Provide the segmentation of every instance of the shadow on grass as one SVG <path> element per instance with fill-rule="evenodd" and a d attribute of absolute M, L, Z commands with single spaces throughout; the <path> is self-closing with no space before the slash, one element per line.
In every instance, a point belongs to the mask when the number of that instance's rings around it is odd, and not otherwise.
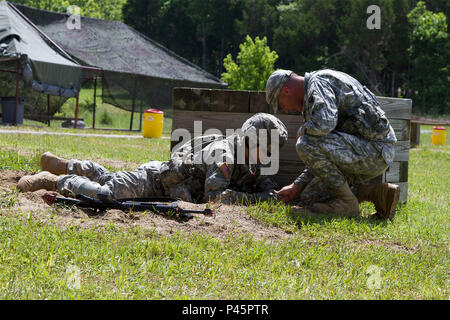
<path fill-rule="evenodd" d="M 305 212 L 301 212 L 297 210 L 291 210 L 287 213 L 287 217 L 290 221 L 294 223 L 300 228 L 305 224 L 329 224 L 330 221 L 345 221 L 345 220 L 358 222 L 359 223 L 363 223 L 370 226 L 382 226 L 387 225 L 387 221 L 378 219 L 372 214 L 366 216 L 362 215 L 355 217 L 343 216 L 331 214 L 319 213 L 313 212 L 302 208 Z"/>
<path fill-rule="evenodd" d="M 356 217 L 339 216 L 331 214 L 317 213 L 311 211 L 305 208 L 293 205 L 292 206 L 281 202 L 277 202 L 270 200 L 265 202 L 261 202 L 251 206 L 247 207 L 247 213 L 251 216 L 267 225 L 274 226 L 282 229 L 289 233 L 294 233 L 299 231 L 306 226 L 317 225 L 328 225 L 334 222 L 341 223 L 345 223 L 346 221 L 353 222 L 368 226 L 370 228 L 379 226 L 382 227 L 387 226 L 388 221 L 376 219 L 372 214 L 374 211 L 373 206 L 366 203 L 364 203 L 360 206 L 361 210 L 360 216 Z"/>

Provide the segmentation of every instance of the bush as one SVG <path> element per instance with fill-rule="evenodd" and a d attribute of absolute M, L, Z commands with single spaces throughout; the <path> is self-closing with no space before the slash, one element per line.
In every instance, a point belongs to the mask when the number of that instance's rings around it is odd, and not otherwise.
<path fill-rule="evenodd" d="M 254 41 L 247 34 L 246 41 L 240 45 L 240 51 L 237 57 L 237 63 L 234 62 L 230 53 L 224 60 L 224 66 L 227 71 L 222 74 L 222 80 L 227 83 L 231 89 L 238 90 L 264 90 L 268 78 L 274 70 L 275 61 L 278 59 L 278 55 L 275 51 L 271 51 L 267 44 L 267 38 L 260 39 L 257 36 Z"/>
<path fill-rule="evenodd" d="M 104 111 L 103 111 L 101 115 L 100 122 L 103 125 L 111 125 L 112 123 L 112 119 L 108 112 Z"/>

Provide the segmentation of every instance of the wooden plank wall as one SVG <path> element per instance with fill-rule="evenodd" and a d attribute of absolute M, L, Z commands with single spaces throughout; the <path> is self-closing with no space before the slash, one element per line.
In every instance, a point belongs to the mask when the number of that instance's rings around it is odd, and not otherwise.
<path fill-rule="evenodd" d="M 202 121 L 202 132 L 211 128 L 217 129 L 226 135 L 226 129 L 239 129 L 248 117 L 258 112 L 271 113 L 268 105 L 265 100 L 265 93 L 261 91 L 244 91 L 188 88 L 174 88 L 173 93 L 173 115 L 172 130 L 179 128 L 185 128 L 194 134 L 194 121 Z M 396 152 L 393 166 L 378 180 L 399 184 L 401 190 L 401 201 L 406 203 L 408 186 L 408 169 L 410 138 L 410 124 L 412 103 L 410 99 L 402 99 L 386 97 L 378 97 L 383 109 L 386 113 L 396 134 L 398 142 L 395 148 Z M 288 141 L 280 151 L 280 170 L 275 178 L 280 187 L 289 184 L 301 173 L 305 166 L 298 157 L 295 147 L 297 130 L 304 120 L 301 114 L 297 112 L 286 114 L 280 110 L 279 118 L 287 127 L 289 136 Z M 178 141 L 172 141 L 172 147 L 178 143 Z"/>

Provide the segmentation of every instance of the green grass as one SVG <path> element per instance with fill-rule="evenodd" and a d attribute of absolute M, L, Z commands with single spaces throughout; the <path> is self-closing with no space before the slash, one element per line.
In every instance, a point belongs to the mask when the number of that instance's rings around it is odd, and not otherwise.
<path fill-rule="evenodd" d="M 0 264 L 3 270 L 0 274 L 0 298 L 5 299 L 206 299 L 304 299 L 315 298 L 319 299 L 388 298 L 402 299 L 415 298 L 446 298 L 444 262 L 438 248 L 422 248 L 419 253 L 392 252 L 389 248 L 382 245 L 369 244 L 364 246 L 351 239 L 336 242 L 343 239 L 319 239 L 309 241 L 301 237 L 277 245 L 240 238 L 230 238 L 222 241 L 204 236 L 189 236 L 176 234 L 168 238 L 149 231 L 135 230 L 125 231 L 112 225 L 103 229 L 80 230 L 70 226 L 63 230 L 53 225 L 45 225 L 34 220 L 32 216 L 21 216 L 14 218 L 1 218 L 0 223 Z M 381 285 L 379 289 L 368 289 L 370 265 L 380 266 Z M 79 270 L 80 287 L 73 288 L 68 272 L 74 269 Z"/>
<path fill-rule="evenodd" d="M 103 102 L 101 98 L 101 87 L 97 90 L 95 128 L 97 129 L 106 128 L 124 129 L 128 130 L 130 127 L 131 112 L 124 110 Z M 85 120 L 86 128 L 92 128 L 93 120 L 93 112 L 94 88 L 85 88 L 80 91 L 78 118 Z M 75 117 L 76 104 L 76 99 L 72 98 L 67 100 L 65 104 L 61 108 L 55 115 L 60 117 L 73 118 Z M 172 110 L 165 110 L 163 133 L 165 135 L 170 135 L 172 122 Z M 139 130 L 140 116 L 139 110 L 136 110 L 133 116 L 133 130 Z M 24 125 L 33 126 L 42 126 L 47 129 L 47 125 L 33 120 L 24 119 Z M 50 124 L 52 128 L 60 128 L 62 121 L 53 120 Z M 102 118 L 106 117 L 110 119 L 111 123 L 102 123 Z M 143 110 L 151 108 L 152 107 L 146 106 Z M 96 129 L 94 133 L 99 133 Z"/>
<path fill-rule="evenodd" d="M 18 210 L 11 215 L 10 211 L 17 199 L 17 192 L 12 190 L 3 194 L 0 206 L 0 299 L 448 299 L 448 252 L 450 169 L 449 147 L 431 146 L 431 134 L 423 134 L 420 148 L 411 150 L 409 170 L 409 201 L 400 207 L 394 221 L 378 221 L 367 218 L 373 207 L 364 204 L 362 217 L 354 219 L 299 215 L 283 204 L 267 203 L 249 207 L 246 212 L 263 223 L 289 231 L 291 238 L 275 243 L 230 235 L 227 239 L 218 239 L 205 235 L 180 234 L 162 235 L 153 230 L 134 228 L 125 230 L 113 224 L 82 229 L 71 225 L 64 227 L 50 219 L 43 221 L 30 212 Z M 169 141 L 140 139 L 70 139 L 23 135 L 1 134 L 0 139 L 0 169 L 25 170 L 38 170 L 39 151 L 49 150 L 65 156 L 100 157 L 140 163 L 154 158 L 167 159 Z M 74 286 L 72 273 L 81 281 Z"/>
<path fill-rule="evenodd" d="M 13 165 L 16 159 L 19 150 L 26 155 L 30 155 L 36 165 L 31 169 L 39 170 L 39 158 L 44 152 L 49 151 L 59 156 L 68 158 L 87 159 L 115 159 L 128 162 L 139 163 L 143 163 L 152 160 L 166 160 L 170 157 L 169 140 L 161 139 L 139 139 L 117 138 L 112 139 L 95 137 L 84 137 L 45 135 L 19 134 L 0 134 L 0 146 L 4 151 L 0 157 L 7 167 Z M 22 156 L 17 164 L 28 161 Z M 21 168 L 28 169 L 24 164 Z M 5 151 L 13 151 L 15 152 L 9 153 Z"/>

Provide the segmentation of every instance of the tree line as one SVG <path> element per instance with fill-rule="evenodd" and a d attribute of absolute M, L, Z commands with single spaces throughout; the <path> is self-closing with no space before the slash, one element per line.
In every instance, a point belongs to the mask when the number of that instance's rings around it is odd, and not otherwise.
<path fill-rule="evenodd" d="M 413 98 L 414 113 L 450 114 L 450 76 L 449 72 L 450 40 L 447 29 L 447 19 L 450 2 L 445 0 L 429 0 L 425 2 L 413 0 L 191 0 L 73 0 L 16 0 L 22 3 L 49 10 L 65 11 L 68 5 L 80 5 L 83 15 L 106 19 L 120 20 L 180 55 L 219 77 L 230 75 L 224 67 L 224 63 L 230 65 L 230 57 L 237 57 L 248 38 L 264 42 L 269 48 L 270 60 L 275 60 L 275 68 L 291 69 L 299 74 L 325 68 L 332 68 L 346 72 L 354 76 L 378 95 Z M 367 8 L 374 3 L 380 8 L 381 25 L 379 29 L 369 29 L 366 23 L 369 16 Z M 258 83 L 261 89 L 263 81 L 255 80 L 246 83 Z M 268 71 L 264 69 L 259 74 L 266 76 Z M 250 61 L 248 54 L 240 54 Z M 258 69 L 248 74 L 258 74 Z"/>

